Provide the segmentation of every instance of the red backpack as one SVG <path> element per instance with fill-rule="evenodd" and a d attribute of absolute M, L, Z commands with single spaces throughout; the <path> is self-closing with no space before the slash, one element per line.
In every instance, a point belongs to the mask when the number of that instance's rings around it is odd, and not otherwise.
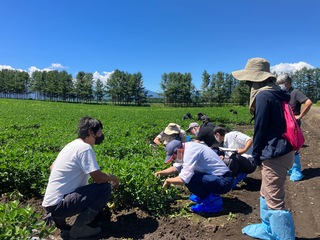
<path fill-rule="evenodd" d="M 293 150 L 297 151 L 301 148 L 304 143 L 305 139 L 304 138 L 303 133 L 294 115 L 292 108 L 287 102 L 283 101 L 282 100 L 282 104 L 284 115 L 285 120 L 286 122 L 286 131 L 282 135 L 290 144 L 293 148 Z"/>

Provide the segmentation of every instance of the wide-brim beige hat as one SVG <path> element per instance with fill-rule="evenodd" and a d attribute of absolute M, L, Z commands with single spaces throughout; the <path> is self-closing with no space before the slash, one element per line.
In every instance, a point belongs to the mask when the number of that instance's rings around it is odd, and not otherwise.
<path fill-rule="evenodd" d="M 168 135 L 177 134 L 179 134 L 181 129 L 179 125 L 175 123 L 171 123 L 165 128 L 164 133 Z"/>
<path fill-rule="evenodd" d="M 270 64 L 266 59 L 262 58 L 252 58 L 250 59 L 249 59 L 246 65 L 244 70 L 240 70 L 232 72 L 233 77 L 237 79 L 238 80 L 242 81 L 261 82 L 271 77 L 275 78 L 275 76 L 274 75 L 270 73 Z"/>

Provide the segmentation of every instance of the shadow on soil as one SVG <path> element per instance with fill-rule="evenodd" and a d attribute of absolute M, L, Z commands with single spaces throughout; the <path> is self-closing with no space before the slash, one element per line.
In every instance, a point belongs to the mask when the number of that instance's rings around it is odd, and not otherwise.
<path fill-rule="evenodd" d="M 245 185 L 241 186 L 241 189 L 243 189 L 247 191 L 254 192 L 260 191 L 261 184 L 261 180 L 259 179 L 252 178 L 250 177 L 246 177 L 245 181 L 244 179 Z M 237 187 L 236 189 L 238 189 Z"/>
<path fill-rule="evenodd" d="M 306 168 L 308 169 L 304 169 L 302 172 L 304 176 L 303 180 L 308 180 L 313 178 L 320 177 L 320 168 Z"/>
<path fill-rule="evenodd" d="M 116 222 L 108 222 L 103 229 L 103 238 L 107 238 L 111 237 L 129 239 L 143 239 L 146 234 L 154 232 L 158 227 L 158 223 L 155 219 L 151 217 L 139 218 L 136 213 L 129 213 L 131 214 L 122 215 L 117 218 Z"/>
<path fill-rule="evenodd" d="M 224 208 L 226 212 L 227 209 L 227 214 L 228 216 L 229 212 L 235 213 L 250 214 L 253 210 L 251 206 L 235 197 L 236 198 L 226 198 L 223 200 L 224 204 Z"/>

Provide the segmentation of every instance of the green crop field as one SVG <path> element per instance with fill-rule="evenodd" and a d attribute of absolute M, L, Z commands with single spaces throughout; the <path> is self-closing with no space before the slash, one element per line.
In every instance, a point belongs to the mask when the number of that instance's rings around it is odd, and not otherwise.
<path fill-rule="evenodd" d="M 140 107 L 134 107 L 86 104 L 79 104 L 25 100 L 0 99 L 0 188 L 1 194 L 17 192 L 26 198 L 43 195 L 49 175 L 49 167 L 56 157 L 59 151 L 69 142 L 76 138 L 77 125 L 80 118 L 84 116 L 92 116 L 102 121 L 104 128 L 105 140 L 103 144 L 93 147 L 102 170 L 120 177 L 121 186 L 114 192 L 110 206 L 116 209 L 137 206 L 156 215 L 167 214 L 170 210 L 170 204 L 179 194 L 180 190 L 176 188 L 162 189 L 161 179 L 154 177 L 154 172 L 165 167 L 164 162 L 165 152 L 163 148 L 156 149 L 150 148 L 150 143 L 157 134 L 161 131 L 171 122 L 177 123 L 184 129 L 188 128 L 189 123 L 196 120 L 181 120 L 184 114 L 189 112 L 195 117 L 197 112 L 201 112 L 207 115 L 217 124 L 224 123 L 232 130 L 234 124 L 248 124 L 251 118 L 247 107 L 240 107 L 236 106 L 228 107 L 178 108 L 158 106 Z M 239 114 L 233 114 L 229 111 L 232 107 Z"/>

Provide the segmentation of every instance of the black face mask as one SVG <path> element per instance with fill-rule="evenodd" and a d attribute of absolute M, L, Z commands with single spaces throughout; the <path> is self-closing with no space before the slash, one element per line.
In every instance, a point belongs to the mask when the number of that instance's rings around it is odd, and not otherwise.
<path fill-rule="evenodd" d="M 95 145 L 98 145 L 102 143 L 104 139 L 104 134 L 103 134 L 99 137 L 95 137 Z"/>

